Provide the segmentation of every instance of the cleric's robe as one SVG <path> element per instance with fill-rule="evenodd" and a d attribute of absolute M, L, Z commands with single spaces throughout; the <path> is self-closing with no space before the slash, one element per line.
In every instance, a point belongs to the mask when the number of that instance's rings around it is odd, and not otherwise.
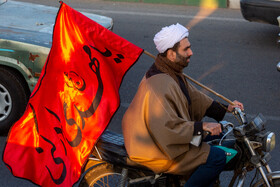
<path fill-rule="evenodd" d="M 126 149 L 130 159 L 137 163 L 145 166 L 157 173 L 165 172 L 169 173 L 187 175 L 191 174 L 199 165 L 206 163 L 207 158 L 211 147 L 203 141 L 199 147 L 190 144 L 194 134 L 194 126 L 196 121 L 201 121 L 207 110 L 213 102 L 211 98 L 199 91 L 188 82 L 187 87 L 190 103 L 180 87 L 175 80 L 165 73 L 159 73 L 148 78 L 144 77 L 141 82 L 134 98 L 126 112 L 123 118 L 122 126 Z"/>

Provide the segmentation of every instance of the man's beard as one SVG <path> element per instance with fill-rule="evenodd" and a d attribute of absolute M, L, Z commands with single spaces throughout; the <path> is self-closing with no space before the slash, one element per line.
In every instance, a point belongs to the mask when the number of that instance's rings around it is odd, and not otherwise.
<path fill-rule="evenodd" d="M 190 56 L 184 57 L 177 52 L 176 51 L 177 58 L 176 59 L 176 63 L 177 63 L 184 67 L 187 67 L 189 63 L 188 61 L 190 58 Z"/>

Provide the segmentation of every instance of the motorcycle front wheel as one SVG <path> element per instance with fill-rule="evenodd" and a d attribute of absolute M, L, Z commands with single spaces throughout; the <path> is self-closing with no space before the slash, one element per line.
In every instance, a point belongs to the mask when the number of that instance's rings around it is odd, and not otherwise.
<path fill-rule="evenodd" d="M 89 171 L 84 177 L 79 186 L 82 187 L 115 187 L 120 185 L 122 177 L 121 170 L 122 169 L 114 168 L 113 165 L 107 163 L 103 163 L 105 164 L 98 165 Z M 128 180 L 127 178 L 125 182 L 124 180 L 124 186 L 128 186 Z"/>
<path fill-rule="evenodd" d="M 280 187 L 280 178 L 276 178 L 278 179 L 272 179 L 273 187 Z M 264 182 L 263 180 L 259 182 L 252 186 L 255 187 L 266 187 L 267 186 Z"/>

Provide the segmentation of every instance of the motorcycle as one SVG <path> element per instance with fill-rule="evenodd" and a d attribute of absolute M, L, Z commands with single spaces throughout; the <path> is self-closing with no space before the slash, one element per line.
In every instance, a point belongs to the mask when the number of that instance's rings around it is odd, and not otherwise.
<path fill-rule="evenodd" d="M 224 134 L 221 139 L 211 141 L 210 144 L 219 146 L 229 144 L 226 142 L 231 142 L 234 148 L 238 152 L 232 160 L 234 160 L 234 164 L 230 164 L 232 161 L 227 164 L 226 170 L 233 170 L 234 173 L 228 186 L 234 186 L 243 187 L 247 174 L 247 172 L 255 170 L 255 176 L 251 182 L 251 186 L 256 187 L 264 186 L 271 187 L 280 186 L 280 171 L 272 171 L 268 163 L 271 158 L 270 152 L 275 148 L 275 133 L 264 130 L 266 121 L 261 113 L 253 119 L 249 124 L 247 121 L 246 114 L 238 108 L 233 112 L 241 125 L 235 126 L 229 122 L 224 121 L 220 122 L 224 129 Z M 121 134 L 119 134 L 106 130 L 100 138 L 94 149 L 94 150 L 87 163 L 81 180 L 79 186 L 83 187 L 88 186 L 97 187 L 104 186 L 108 187 L 112 186 L 116 187 L 117 186 L 123 187 L 127 186 L 134 187 L 143 187 L 147 186 L 160 187 L 166 186 L 171 187 L 177 187 L 184 186 L 185 182 L 186 182 L 183 176 L 175 175 L 164 173 L 156 174 L 150 170 L 129 160 L 127 153 L 124 146 L 124 140 Z M 231 132 L 233 135 L 234 139 L 225 139 Z M 262 177 L 256 179 L 257 175 Z"/>

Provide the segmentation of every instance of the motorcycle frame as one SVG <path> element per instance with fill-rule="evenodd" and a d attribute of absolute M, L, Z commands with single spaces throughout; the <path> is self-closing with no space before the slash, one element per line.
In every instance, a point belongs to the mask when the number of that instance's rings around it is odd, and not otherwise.
<path fill-rule="evenodd" d="M 280 179 L 280 171 L 274 171 L 273 173 L 268 163 L 269 157 L 270 156 L 269 152 L 262 154 L 265 152 L 260 152 L 261 146 L 260 142 L 250 141 L 250 135 L 248 136 L 243 132 L 243 128 L 238 128 L 240 127 L 234 128 L 233 124 L 226 124 L 232 127 L 230 131 L 235 129 L 238 134 L 237 136 L 235 135 L 236 142 L 240 142 L 236 144 L 240 149 L 245 151 L 241 153 L 241 156 L 245 156 L 239 168 L 235 168 L 234 175 L 229 185 L 229 186 L 233 186 L 235 183 L 238 176 L 239 178 L 237 181 L 237 187 L 243 187 L 246 177 L 248 171 L 246 167 L 254 166 L 252 168 L 258 170 L 262 177 L 256 181 L 252 186 L 256 187 L 259 185 L 264 184 L 268 187 L 274 186 L 272 180 L 276 179 Z M 94 160 L 98 162 L 90 167 L 83 173 L 79 183 L 89 171 L 102 164 L 106 164 L 107 163 L 102 157 L 99 151 L 97 146 L 95 146 L 95 152 L 94 157 L 90 157 L 89 160 Z M 162 175 L 150 174 L 146 173 L 140 169 L 145 175 L 141 177 L 134 179 L 130 182 L 138 182 L 147 180 L 152 181 L 156 181 L 162 177 L 170 177 L 163 174 Z M 121 167 L 122 169 L 121 173 L 122 177 L 120 186 L 125 186 L 125 182 L 131 169 L 132 169 L 132 172 L 137 172 L 138 169 L 133 167 L 134 166 L 128 167 Z M 241 119 L 241 125 L 246 125 L 247 121 L 245 114 L 241 111 L 239 111 L 240 121 Z M 219 144 L 221 144 L 223 137 Z M 229 133 L 227 133 L 223 136 L 225 136 Z"/>
<path fill-rule="evenodd" d="M 252 158 L 249 162 L 253 164 L 255 169 L 257 169 L 260 173 L 262 178 L 257 181 L 253 184 L 253 187 L 257 187 L 259 185 L 263 183 L 268 187 L 274 186 L 272 180 L 275 179 L 279 179 L 280 177 L 280 171 L 278 171 L 272 172 L 267 160 L 265 159 L 266 155 L 265 155 L 261 158 L 259 154 L 255 151 L 258 148 L 254 148 L 254 141 L 250 141 L 249 139 L 242 130 L 240 130 L 240 134 L 242 135 L 241 141 L 244 142 L 245 145 L 248 149 L 250 153 L 250 157 L 253 158 L 258 158 L 256 162 L 252 161 Z M 242 125 L 246 125 L 247 123 L 247 118 L 245 113 L 236 107 L 233 113 L 239 117 L 241 126 Z M 238 175 L 239 177 L 238 184 L 237 182 L 237 187 L 243 187 L 246 178 L 247 170 L 245 166 L 243 169 L 242 167 L 242 172 Z M 233 186 L 236 180 L 237 176 L 235 175 L 234 175 L 231 181 L 229 186 Z M 264 167 L 266 169 L 267 173 L 264 171 Z M 234 128 L 230 129 L 233 130 L 233 129 Z M 265 153 L 268 154 L 270 153 Z"/>
<path fill-rule="evenodd" d="M 267 187 L 271 187 L 271 185 L 269 181 L 280 178 L 280 171 L 278 171 L 272 172 L 270 167 L 264 159 L 262 162 L 260 158 L 257 163 L 252 165 L 257 169 L 258 169 L 261 174 L 262 178 L 255 182 L 255 183 L 251 186 L 256 187 L 264 182 L 267 186 Z M 95 146 L 95 153 L 96 151 L 95 157 L 90 157 L 89 160 L 94 160 L 98 163 L 88 168 L 82 175 L 81 179 L 91 170 L 98 166 L 102 164 L 106 164 L 106 161 L 104 161 L 98 149 L 99 148 Z M 246 167 L 242 167 L 242 172 L 237 175 L 238 176 L 233 176 L 229 186 L 233 186 L 236 181 L 237 177 L 239 177 L 239 178 L 237 182 L 237 187 L 243 187 L 246 177 L 247 171 Z M 250 141 L 247 136 L 242 137 L 242 138 L 245 145 L 248 149 L 250 153 L 251 156 L 257 156 L 257 154 L 254 148 L 253 143 L 255 142 Z M 120 184 L 120 187 L 124 187 L 128 176 L 129 168 L 123 167 L 122 170 L 122 176 Z M 152 176 L 153 175 L 149 175 L 142 177 L 135 179 L 139 181 L 146 180 L 151 180 L 156 181 L 162 175 L 158 175 Z M 267 175 L 265 172 L 263 168 L 264 167 L 265 167 L 267 172 Z"/>
<path fill-rule="evenodd" d="M 171 180 L 172 177 L 167 174 L 162 173 L 158 174 L 153 174 L 148 172 L 148 173 L 143 170 L 135 168 L 132 166 L 128 167 L 120 166 L 122 167 L 121 174 L 121 179 L 119 185 L 118 183 L 118 187 L 125 187 L 126 181 L 128 178 L 129 172 L 135 172 L 139 171 L 145 174 L 146 175 L 135 179 L 131 179 L 129 182 L 129 184 L 131 184 L 139 182 L 145 182 L 149 181 L 151 184 L 155 184 L 158 180 Z M 88 161 L 89 160 L 92 160 L 97 162 L 97 163 L 91 166 L 84 171 L 78 183 L 78 187 L 79 186 L 82 180 L 89 171 L 100 165 L 108 163 L 111 164 L 103 159 L 97 146 L 95 146 L 94 149 L 96 153 L 93 157 L 89 157 Z"/>

